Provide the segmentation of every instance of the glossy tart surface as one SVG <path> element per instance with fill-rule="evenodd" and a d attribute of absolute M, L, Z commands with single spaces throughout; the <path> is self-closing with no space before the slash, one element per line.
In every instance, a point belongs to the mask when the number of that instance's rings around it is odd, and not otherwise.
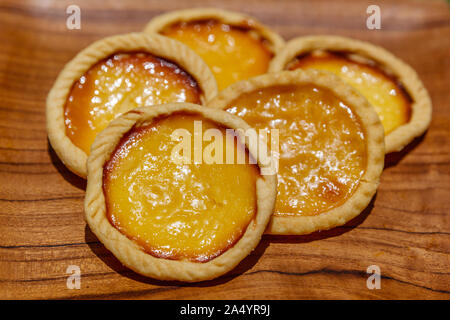
<path fill-rule="evenodd" d="M 94 65 L 72 86 L 65 105 L 64 112 L 66 133 L 73 143 L 89 155 L 91 145 L 97 134 L 105 128 L 109 122 L 121 114 L 142 105 L 151 105 L 169 102 L 187 102 L 200 103 L 201 90 L 195 80 L 181 68 L 173 63 L 147 53 L 118 53 L 100 61 Z"/>
<path fill-rule="evenodd" d="M 301 235 L 340 226 L 354 218 L 366 208 L 376 191 L 383 167 L 385 152 L 383 127 L 374 109 L 358 91 L 332 73 L 315 70 L 297 70 L 291 71 L 273 72 L 236 83 L 219 93 L 216 98 L 207 103 L 209 107 L 221 109 L 243 118 L 249 125 L 269 133 L 269 147 L 278 163 L 278 194 L 273 215 L 266 232 L 270 234 L 289 235 Z"/>
<path fill-rule="evenodd" d="M 171 152 L 179 142 L 170 138 L 173 132 L 180 129 L 185 130 L 194 136 L 194 121 L 201 121 L 202 130 L 215 129 L 220 130 L 225 138 L 225 129 L 199 115 L 177 114 L 169 117 L 155 120 L 150 124 L 130 131 L 123 138 L 104 167 L 103 186 L 105 195 L 108 218 L 113 225 L 129 238 L 135 241 L 148 253 L 156 257 L 178 260 L 205 262 L 217 257 L 239 240 L 256 213 L 256 181 L 259 175 L 258 166 L 250 164 L 176 164 L 171 158 Z M 245 152 L 234 143 L 235 152 Z M 210 144 L 204 143 L 203 148 Z"/>
<path fill-rule="evenodd" d="M 385 133 L 388 134 L 400 126 L 409 122 L 411 110 L 410 99 L 405 91 L 393 78 L 388 76 L 373 63 L 371 64 L 355 61 L 349 58 L 345 54 L 321 51 L 302 56 L 298 58 L 289 66 L 289 70 L 302 69 L 316 69 L 331 72 L 337 75 L 361 92 L 375 108 L 385 129 Z"/>
<path fill-rule="evenodd" d="M 252 129 L 243 120 L 224 111 L 188 103 L 171 103 L 137 108 L 118 117 L 96 137 L 87 163 L 88 175 L 85 202 L 85 217 L 90 229 L 98 238 L 124 265 L 145 276 L 162 280 L 199 281 L 213 279 L 231 270 L 256 248 L 270 220 L 276 198 L 276 175 L 264 175 L 265 162 L 270 164 L 272 158 L 258 154 L 256 146 L 248 142 L 240 131 Z M 231 152 L 236 156 L 246 156 L 256 161 L 222 163 L 221 157 L 228 159 Z M 197 151 L 204 154 L 197 159 Z"/>
<path fill-rule="evenodd" d="M 241 117 L 248 123 L 258 129 L 279 129 L 279 151 L 278 194 L 274 214 L 280 216 L 314 216 L 341 205 L 352 195 L 365 171 L 366 165 L 366 152 L 365 133 L 356 115 L 348 105 L 327 89 L 316 85 L 285 85 L 265 88 L 243 94 L 237 99 L 228 104 L 227 111 Z"/>
<path fill-rule="evenodd" d="M 237 81 L 247 79 L 254 76 L 266 73 L 273 54 L 267 47 L 263 40 L 252 35 L 249 29 L 234 26 L 214 20 L 201 20 L 197 21 L 182 22 L 171 25 L 162 30 L 161 34 L 172 38 L 181 41 L 201 56 L 210 68 L 215 76 L 220 90 Z"/>
<path fill-rule="evenodd" d="M 86 164 L 94 138 L 112 120 L 133 108 L 160 103 L 189 101 L 203 104 L 217 94 L 217 84 L 211 71 L 205 63 L 196 53 L 180 42 L 157 34 L 129 33 L 104 38 L 89 45 L 68 62 L 58 76 L 47 97 L 46 104 L 46 122 L 49 141 L 52 147 L 65 166 L 74 173 L 83 178 L 88 177 Z"/>
<path fill-rule="evenodd" d="M 285 47 L 277 53 L 270 63 L 269 72 L 278 72 L 284 70 L 309 70 L 313 69 L 330 72 L 338 76 L 364 96 L 375 109 L 382 122 L 385 133 L 385 152 L 388 153 L 401 151 L 404 147 L 423 134 L 430 125 L 432 114 L 432 105 L 430 97 L 427 91 L 415 70 L 403 61 L 382 47 L 358 40 L 344 37 L 329 35 L 315 35 L 295 38 L 286 43 Z"/>

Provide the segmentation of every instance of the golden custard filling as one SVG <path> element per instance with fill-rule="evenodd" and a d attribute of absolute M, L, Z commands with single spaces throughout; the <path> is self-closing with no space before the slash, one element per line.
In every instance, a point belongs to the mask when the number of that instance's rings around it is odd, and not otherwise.
<path fill-rule="evenodd" d="M 228 106 L 227 111 L 241 117 L 251 126 L 257 129 L 279 130 L 279 152 L 278 193 L 274 213 L 276 215 L 290 215 L 311 216 L 320 214 L 343 204 L 357 188 L 366 168 L 366 152 L 365 133 L 358 118 L 349 106 L 327 89 L 312 85 L 285 85 L 266 88 L 243 94 Z"/>
<path fill-rule="evenodd" d="M 91 153 L 90 148 L 97 134 L 105 128 L 116 117 L 138 106 L 160 104 L 170 102 L 185 102 L 200 103 L 201 91 L 196 81 L 185 71 L 173 63 L 147 53 L 117 53 L 95 64 L 73 85 L 67 99 L 64 110 L 66 133 L 73 143 L 87 154 Z"/>
<path fill-rule="evenodd" d="M 400 126 L 407 123 L 410 119 L 411 107 L 411 98 L 396 80 L 389 76 L 372 62 L 371 64 L 352 60 L 344 54 L 320 51 L 297 58 L 289 67 L 290 70 L 300 69 L 316 69 L 330 72 L 336 74 L 359 91 L 374 107 L 379 116 L 385 130 L 385 134 L 388 134 Z"/>
<path fill-rule="evenodd" d="M 273 56 L 271 52 L 267 47 L 264 40 L 252 34 L 250 30 L 225 24 L 214 20 L 209 20 L 205 21 L 198 21 L 177 23 L 168 27 L 160 33 L 164 35 L 182 42 L 196 52 L 206 63 L 210 68 L 215 76 L 219 90 L 221 90 L 233 83 L 238 81 L 247 79 L 267 72 L 269 63 Z"/>
<path fill-rule="evenodd" d="M 121 140 L 103 169 L 103 186 L 108 218 L 114 227 L 141 246 L 145 252 L 160 258 L 206 262 L 218 256 L 234 245 L 241 237 L 249 224 L 255 216 L 257 208 L 256 181 L 259 176 L 259 167 L 253 164 L 209 164 L 191 161 L 191 164 L 177 164 L 171 157 L 172 151 L 179 143 L 179 139 L 172 139 L 173 132 L 180 129 L 188 131 L 194 138 L 194 121 L 201 121 L 202 130 L 217 129 L 228 139 L 234 138 L 226 135 L 225 128 L 198 115 L 182 114 L 175 114 L 168 117 L 153 120 L 150 124 L 132 129 Z M 234 154 L 247 151 L 234 139 Z M 211 142 L 203 142 L 201 149 L 205 152 Z"/>

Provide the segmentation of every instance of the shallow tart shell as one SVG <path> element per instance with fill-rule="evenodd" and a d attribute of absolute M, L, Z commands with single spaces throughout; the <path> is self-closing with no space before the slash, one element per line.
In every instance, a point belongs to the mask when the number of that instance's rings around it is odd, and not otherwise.
<path fill-rule="evenodd" d="M 138 245 L 112 226 L 107 217 L 103 185 L 103 165 L 107 162 L 119 141 L 130 129 L 146 125 L 156 118 L 178 113 L 198 114 L 220 125 L 234 129 L 241 128 L 245 130 L 250 128 L 243 120 L 224 111 L 215 109 L 205 108 L 191 103 L 174 103 L 148 107 L 141 107 L 124 114 L 112 121 L 108 127 L 97 136 L 93 144 L 91 153 L 88 159 L 88 178 L 85 202 L 85 217 L 91 229 L 100 240 L 123 264 L 142 275 L 162 280 L 177 280 L 190 282 L 208 280 L 219 276 L 231 270 L 257 246 L 268 223 L 274 206 L 276 195 L 276 175 L 260 175 L 256 181 L 257 210 L 254 217 L 239 240 L 231 247 L 217 257 L 204 263 L 181 260 L 172 260 L 155 257 L 143 251 Z M 262 163 L 268 163 L 268 158 L 257 158 L 257 147 L 247 144 L 248 151 L 257 161 L 258 167 L 263 168 Z"/>
<path fill-rule="evenodd" d="M 365 133 L 365 140 L 367 148 L 367 166 L 356 189 L 342 205 L 313 216 L 293 216 L 273 215 L 266 232 L 270 234 L 293 235 L 302 235 L 343 225 L 361 213 L 369 204 L 377 189 L 384 164 L 384 131 L 376 111 L 358 91 L 333 74 L 314 70 L 298 70 L 294 71 L 284 71 L 262 75 L 245 81 L 237 82 L 218 94 L 216 98 L 209 102 L 208 106 L 213 108 L 226 109 L 232 101 L 238 98 L 242 94 L 269 87 L 284 85 L 307 85 L 312 84 L 329 90 L 349 105 L 358 118 Z"/>
<path fill-rule="evenodd" d="M 412 100 L 411 105 L 411 114 L 409 122 L 396 128 L 385 137 L 386 153 L 401 151 L 405 146 L 424 133 L 428 127 L 431 121 L 432 107 L 431 100 L 427 91 L 414 69 L 388 51 L 378 46 L 361 41 L 343 37 L 321 35 L 295 38 L 286 43 L 286 45 L 272 60 L 269 69 L 270 72 L 276 72 L 284 70 L 296 57 L 304 55 L 316 50 L 343 52 L 350 54 L 355 54 L 364 61 L 368 59 L 373 62 L 383 71 L 392 77 L 401 84 Z"/>
<path fill-rule="evenodd" d="M 186 22 L 208 20 L 213 20 L 236 27 L 247 29 L 254 32 L 254 36 L 266 42 L 267 47 L 274 55 L 283 48 L 285 43 L 282 37 L 252 17 L 241 13 L 213 8 L 196 8 L 194 9 L 189 9 L 173 11 L 154 17 L 145 27 L 144 32 L 153 33 L 158 33 L 162 31 L 167 27 L 180 22 Z"/>
<path fill-rule="evenodd" d="M 138 52 L 148 53 L 167 60 L 176 64 L 194 78 L 202 91 L 201 99 L 203 103 L 215 96 L 217 92 L 217 85 L 215 79 L 210 70 L 200 57 L 196 53 L 180 42 L 162 36 L 140 33 L 132 33 L 108 37 L 93 43 L 79 53 L 74 59 L 67 63 L 57 78 L 47 97 L 46 106 L 46 118 L 49 141 L 62 162 L 73 172 L 83 178 L 87 176 L 86 164 L 87 154 L 72 142 L 66 134 L 64 108 L 68 96 L 74 83 L 93 66 L 98 62 L 115 53 Z"/>

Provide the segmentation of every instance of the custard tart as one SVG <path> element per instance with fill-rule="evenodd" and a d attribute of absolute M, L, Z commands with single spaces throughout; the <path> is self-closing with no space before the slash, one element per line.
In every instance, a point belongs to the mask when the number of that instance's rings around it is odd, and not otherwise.
<path fill-rule="evenodd" d="M 244 80 L 267 72 L 271 58 L 284 46 L 284 40 L 276 33 L 253 18 L 244 14 L 217 9 L 206 8 L 175 11 L 155 17 L 146 25 L 145 32 L 156 33 L 175 39 L 184 43 L 200 55 L 211 69 L 216 78 L 220 90 L 239 80 Z"/>
<path fill-rule="evenodd" d="M 363 94 L 376 110 L 384 127 L 386 139 L 386 153 L 400 151 L 415 138 L 423 134 L 429 126 L 431 119 L 431 101 L 426 89 L 413 69 L 394 55 L 382 48 L 368 43 L 347 38 L 334 36 L 310 36 L 297 38 L 289 41 L 271 62 L 270 71 L 275 72 L 283 70 L 308 69 L 318 69 L 336 74 Z"/>
<path fill-rule="evenodd" d="M 268 130 L 270 135 L 276 132 L 279 139 L 278 150 L 271 150 L 279 161 L 278 178 L 278 193 L 274 213 L 266 233 L 299 235 L 332 228 L 344 224 L 362 212 L 368 205 L 376 191 L 384 163 L 384 134 L 382 125 L 374 109 L 359 92 L 336 76 L 330 73 L 313 70 L 304 71 L 297 70 L 271 73 L 233 84 L 208 103 L 210 107 L 222 109 L 240 117 L 255 129 Z"/>
<path fill-rule="evenodd" d="M 143 275 L 162 280 L 199 281 L 215 278 L 231 270 L 256 247 L 270 219 L 276 196 L 276 175 L 262 175 L 262 169 L 270 163 L 270 155 L 257 154 L 257 146 L 248 142 L 239 130 L 246 130 L 250 128 L 243 120 L 224 111 L 187 103 L 174 103 L 155 106 L 138 108 L 124 114 L 113 121 L 96 137 L 87 164 L 88 169 L 87 188 L 85 203 L 85 217 L 91 229 L 103 244 L 125 265 Z M 223 159 L 231 152 L 234 156 L 243 155 L 252 160 L 240 163 L 205 162 L 185 154 L 198 151 L 207 153 L 212 142 L 206 138 L 206 132 L 211 131 L 232 144 L 224 143 Z M 177 159 L 180 137 L 194 140 L 183 157 Z M 195 146 L 195 138 L 203 135 L 203 140 L 201 147 Z M 229 134 L 229 129 L 236 130 L 235 134 Z M 178 162 L 186 158 L 192 162 Z M 195 129 L 200 124 L 202 131 Z M 183 136 L 176 132 L 187 132 Z"/>
<path fill-rule="evenodd" d="M 72 171 L 82 177 L 86 177 L 86 162 L 92 144 L 97 134 L 105 128 L 109 122 L 121 114 L 137 107 L 172 102 L 188 102 L 202 104 L 217 93 L 217 85 L 211 71 L 198 55 L 180 42 L 162 36 L 139 33 L 132 33 L 123 35 L 112 36 L 95 42 L 82 51 L 66 65 L 56 80 L 48 96 L 46 110 L 48 137 L 53 148 L 64 164 Z"/>

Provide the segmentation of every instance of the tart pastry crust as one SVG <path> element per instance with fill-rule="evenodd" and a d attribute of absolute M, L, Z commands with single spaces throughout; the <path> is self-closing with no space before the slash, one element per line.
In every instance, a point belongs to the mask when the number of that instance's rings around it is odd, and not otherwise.
<path fill-rule="evenodd" d="M 145 27 L 144 32 L 153 33 L 159 33 L 167 27 L 180 22 L 186 22 L 206 20 L 211 19 L 233 26 L 247 29 L 255 31 L 255 36 L 267 41 L 268 48 L 275 54 L 283 48 L 285 43 L 282 37 L 262 24 L 254 18 L 250 16 L 241 13 L 229 11 L 221 9 L 211 8 L 195 8 L 168 12 L 153 18 Z"/>
<path fill-rule="evenodd" d="M 415 138 L 421 136 L 427 129 L 431 121 L 432 107 L 431 100 L 427 91 L 417 74 L 411 67 L 388 51 L 378 46 L 361 41 L 343 37 L 322 35 L 316 36 L 301 37 L 290 40 L 286 45 L 272 60 L 269 68 L 269 72 L 277 72 L 282 70 L 286 70 L 287 66 L 297 57 L 307 54 L 316 50 L 325 50 L 343 52 L 356 55 L 363 59 L 368 59 L 376 63 L 379 68 L 387 73 L 392 75 L 403 87 L 412 99 L 411 106 L 411 116 L 409 122 L 398 127 L 385 136 L 386 153 L 396 152 L 401 150 Z"/>
<path fill-rule="evenodd" d="M 87 174 L 86 166 L 87 154 L 72 142 L 66 133 L 64 110 L 65 104 L 72 87 L 75 82 L 93 66 L 98 62 L 116 53 L 139 52 L 148 53 L 175 63 L 195 79 L 202 92 L 201 100 L 203 104 L 217 94 L 217 85 L 214 77 L 209 68 L 198 55 L 182 43 L 162 36 L 139 33 L 131 33 L 108 37 L 93 43 L 83 50 L 72 60 L 67 64 L 58 76 L 48 95 L 46 103 L 46 120 L 49 140 L 53 148 L 66 167 L 79 176 L 85 178 Z"/>
<path fill-rule="evenodd" d="M 108 127 L 97 136 L 93 144 L 91 153 L 88 159 L 88 179 L 85 203 L 85 217 L 91 229 L 101 241 L 123 264 L 142 275 L 162 280 L 177 280 L 191 282 L 207 280 L 217 277 L 231 270 L 255 248 L 259 242 L 270 219 L 276 196 L 276 175 L 260 175 L 256 181 L 257 212 L 241 237 L 235 244 L 217 257 L 203 263 L 186 260 L 172 260 L 156 257 L 144 252 L 137 244 L 112 226 L 107 216 L 103 186 L 103 167 L 110 157 L 122 137 L 131 129 L 151 123 L 152 119 L 178 113 L 198 114 L 225 127 L 235 129 L 241 128 L 245 130 L 250 128 L 243 120 L 224 111 L 210 108 L 205 108 L 198 105 L 187 103 L 173 103 L 156 106 L 137 108 L 113 120 Z M 257 157 L 257 147 L 247 144 L 248 151 L 252 156 Z M 263 168 L 262 164 L 271 159 L 256 158 L 259 169 Z"/>
<path fill-rule="evenodd" d="M 325 230 L 342 225 L 354 218 L 364 210 L 370 202 L 377 189 L 384 164 L 384 130 L 377 114 L 374 109 L 358 91 L 333 74 L 316 70 L 297 70 L 293 71 L 284 71 L 262 75 L 245 81 L 237 82 L 218 94 L 216 98 L 209 102 L 208 107 L 225 109 L 236 99 L 243 94 L 264 88 L 283 85 L 308 85 L 312 84 L 329 90 L 349 105 L 358 118 L 365 133 L 365 139 L 367 151 L 367 165 L 358 185 L 355 190 L 344 203 L 327 211 L 311 216 L 273 215 L 266 232 L 270 234 L 293 235 L 306 234 L 321 230 Z"/>

